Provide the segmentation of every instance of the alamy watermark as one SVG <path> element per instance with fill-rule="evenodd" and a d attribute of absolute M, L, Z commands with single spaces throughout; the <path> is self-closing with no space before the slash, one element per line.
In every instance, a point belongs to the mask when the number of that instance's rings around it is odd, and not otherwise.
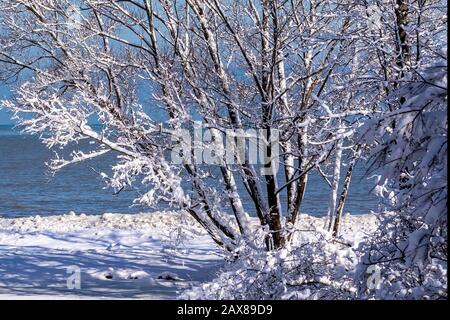
<path fill-rule="evenodd" d="M 82 27 L 83 17 L 81 13 L 81 8 L 77 6 L 73 5 L 71 5 L 67 8 L 66 13 L 67 19 L 66 23 L 66 27 L 70 30 L 78 30 Z"/>
<path fill-rule="evenodd" d="M 382 17 L 382 13 L 380 9 L 377 5 L 371 5 L 366 8 L 367 21 L 369 29 L 373 31 L 377 32 L 381 29 Z"/>
<path fill-rule="evenodd" d="M 280 145 L 280 137 L 278 129 L 229 129 L 223 130 L 206 126 L 199 122 L 194 124 L 193 130 L 183 129 L 179 129 L 172 136 L 172 141 L 175 145 L 171 153 L 171 163 L 176 164 L 197 164 L 220 165 L 248 164 L 260 166 L 261 175 L 275 175 L 278 171 L 279 167 Z"/>
<path fill-rule="evenodd" d="M 81 270 L 79 266 L 75 265 L 67 266 L 66 273 L 70 275 L 66 279 L 67 288 L 71 290 L 76 289 L 81 289 Z"/>
<path fill-rule="evenodd" d="M 375 265 L 372 265 L 367 268 L 366 273 L 369 274 L 366 284 L 368 289 L 370 290 L 374 290 L 378 289 L 380 282 L 381 278 L 381 274 L 380 269 L 379 267 Z"/>

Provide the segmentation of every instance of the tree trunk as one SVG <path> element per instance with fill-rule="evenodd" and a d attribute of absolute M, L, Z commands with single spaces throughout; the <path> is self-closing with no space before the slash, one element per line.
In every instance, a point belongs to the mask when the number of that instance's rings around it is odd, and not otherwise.
<path fill-rule="evenodd" d="M 331 184 L 331 189 L 328 208 L 327 213 L 327 219 L 325 227 L 330 231 L 333 224 L 333 215 L 336 209 L 336 205 L 337 197 L 339 186 L 341 169 L 342 151 L 342 138 L 337 143 L 335 161 L 333 171 L 333 178 Z"/>
<path fill-rule="evenodd" d="M 408 10 L 409 8 L 407 0 L 396 0 L 395 12 L 396 18 L 397 39 L 396 43 L 397 49 L 397 64 L 400 70 L 398 77 L 398 79 L 403 78 L 405 69 L 409 63 L 408 63 L 410 52 L 409 47 L 407 41 L 407 36 L 406 27 L 408 23 Z M 406 100 L 402 95 L 399 99 L 400 104 L 404 104 Z M 398 89 L 399 84 L 397 81 L 396 86 Z"/>
<path fill-rule="evenodd" d="M 341 224 L 343 210 L 349 187 L 354 167 L 359 157 L 360 146 L 357 146 L 354 152 L 347 171 L 340 199 L 338 204 L 332 233 L 333 237 L 336 237 L 339 233 L 340 228 Z"/>

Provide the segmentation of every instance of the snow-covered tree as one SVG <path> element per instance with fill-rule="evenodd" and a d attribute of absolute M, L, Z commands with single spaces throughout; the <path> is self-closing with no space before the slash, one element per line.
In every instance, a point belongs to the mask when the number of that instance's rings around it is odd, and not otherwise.
<path fill-rule="evenodd" d="M 445 298 L 447 294 L 447 203 L 447 134 L 448 130 L 447 111 L 447 58 L 445 50 L 440 59 L 429 65 L 424 66 L 402 79 L 402 85 L 392 97 L 397 101 L 400 96 L 405 100 L 398 109 L 384 114 L 365 124 L 363 134 L 364 140 L 373 142 L 372 159 L 381 171 L 376 188 L 378 194 L 386 198 L 392 210 L 380 215 L 381 223 L 375 238 L 362 248 L 366 252 L 359 269 L 360 293 L 362 297 L 427 299 Z M 377 271 L 380 279 L 371 286 L 367 280 Z"/>
<path fill-rule="evenodd" d="M 356 256 L 351 249 L 342 259 L 342 247 L 336 248 L 344 206 L 353 168 L 360 157 L 369 157 L 382 172 L 375 190 L 392 202 L 393 207 L 383 216 L 377 238 L 361 248 L 365 254 L 358 278 L 361 296 L 392 297 L 441 297 L 445 286 L 440 279 L 446 272 L 447 123 L 446 108 L 447 91 L 445 54 L 441 50 L 446 44 L 446 2 L 439 0 L 310 1 L 244 0 L 229 1 L 207 0 L 3 0 L 0 4 L 0 81 L 11 85 L 13 98 L 1 102 L 0 106 L 11 111 L 21 127 L 27 132 L 40 135 L 42 141 L 51 149 L 74 149 L 69 159 L 57 155 L 48 163 L 52 171 L 108 153 L 116 154 L 111 174 L 101 173 L 107 184 L 118 191 L 137 185 L 141 192 L 135 203 L 149 205 L 166 202 L 191 215 L 210 235 L 217 244 L 241 256 L 240 271 L 222 277 L 224 282 L 237 283 L 242 275 L 248 276 L 248 295 L 254 297 L 357 297 L 350 279 Z M 307 187 L 308 175 L 316 169 L 330 187 L 325 232 L 317 231 L 317 242 L 290 246 L 297 233 L 296 225 Z M 382 280 L 378 291 L 367 287 L 368 267 L 381 267 Z M 251 142 L 255 137 L 262 142 L 259 164 L 252 161 L 255 149 Z M 247 197 L 257 217 L 257 226 L 252 224 L 244 202 Z M 78 149 L 80 140 L 91 140 L 91 151 Z M 348 165 L 342 182 L 341 175 L 344 160 Z M 199 163 L 199 156 L 213 161 Z M 260 272 L 255 279 L 251 268 Z M 100 129 L 91 124 L 97 121 Z"/>
<path fill-rule="evenodd" d="M 358 121 L 369 112 L 359 96 L 348 92 L 347 87 L 358 79 L 358 62 L 355 58 L 356 45 L 353 36 L 361 30 L 351 18 L 352 5 L 343 5 L 330 0 L 288 1 L 142 0 L 116 1 L 84 0 L 7 0 L 0 3 L 0 79 L 17 84 L 13 88 L 14 99 L 2 102 L 3 107 L 11 110 L 26 132 L 39 134 L 48 147 L 73 148 L 79 140 L 90 139 L 97 148 L 89 153 L 74 149 L 71 159 L 55 158 L 49 165 L 53 170 L 111 152 L 117 155 L 111 176 L 104 176 L 108 184 L 118 190 L 142 183 L 147 189 L 136 201 L 147 206 L 164 201 L 181 208 L 195 218 L 218 244 L 232 251 L 242 241 L 252 239 L 252 231 L 238 184 L 242 184 L 252 203 L 261 227 L 267 231 L 266 248 L 282 248 L 290 238 L 305 193 L 308 173 L 332 161 L 334 168 L 329 211 L 330 218 L 336 208 L 339 168 L 342 150 L 353 147 L 350 138 Z M 263 150 L 265 175 L 250 160 L 232 164 L 226 159 L 220 131 L 263 130 L 266 144 Z M 183 129 L 193 130 L 199 119 L 209 130 L 209 143 L 192 147 L 184 144 Z M 214 150 L 215 166 L 197 164 L 185 156 L 210 149 Z M 184 149 L 181 163 L 175 163 L 167 156 L 170 151 Z M 99 132 L 89 123 L 96 118 L 102 126 Z M 272 154 L 273 147 L 278 141 L 281 147 L 280 154 Z M 276 161 L 281 163 L 282 176 L 276 173 Z M 247 160 L 250 151 L 248 146 L 244 151 Z M 281 194 L 287 195 L 283 204 Z M 279 132 L 279 141 L 273 140 Z"/>

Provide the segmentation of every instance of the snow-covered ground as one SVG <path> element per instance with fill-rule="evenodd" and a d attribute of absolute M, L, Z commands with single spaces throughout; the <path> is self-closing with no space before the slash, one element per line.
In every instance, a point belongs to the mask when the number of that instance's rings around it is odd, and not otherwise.
<path fill-rule="evenodd" d="M 16 218 L 12 219 L 0 218 L 0 298 L 92 299 L 107 298 L 173 299 L 185 289 L 213 279 L 223 263 L 220 252 L 205 232 L 186 216 L 175 212 L 131 214 L 106 214 L 99 216 L 78 215 L 73 213 L 61 216 Z M 350 242 L 358 241 L 371 232 L 376 224 L 374 215 L 354 216 L 347 215 L 344 220 L 343 234 Z M 305 231 L 323 226 L 324 220 L 301 214 L 299 228 Z M 68 289 L 68 276 L 70 285 L 75 286 L 78 269 L 80 277 L 80 288 Z"/>
<path fill-rule="evenodd" d="M 42 296 L 57 298 L 135 298 L 158 299 L 174 298 L 179 291 L 199 281 L 205 281 L 212 278 L 222 262 L 214 245 L 207 235 L 189 221 L 175 213 L 169 212 L 133 215 L 107 214 L 100 216 L 76 215 L 72 214 L 61 216 L 19 218 L 15 219 L 0 219 L 0 298 L 17 297 Z M 67 289 L 67 277 L 75 273 L 76 268 L 72 266 L 80 267 L 81 289 Z"/>

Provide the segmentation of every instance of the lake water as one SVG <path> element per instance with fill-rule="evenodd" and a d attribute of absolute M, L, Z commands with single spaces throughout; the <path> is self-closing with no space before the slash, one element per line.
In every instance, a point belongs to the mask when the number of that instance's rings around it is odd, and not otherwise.
<path fill-rule="evenodd" d="M 14 217 L 36 215 L 42 216 L 64 214 L 74 210 L 76 213 L 101 214 L 105 212 L 120 213 L 132 213 L 162 209 L 169 209 L 164 204 L 157 208 L 148 208 L 140 206 L 131 206 L 133 199 L 137 196 L 136 191 L 130 190 L 125 190 L 115 196 L 112 189 L 104 189 L 104 183 L 97 172 L 107 172 L 113 162 L 113 156 L 106 156 L 65 168 L 53 176 L 48 173 L 45 163 L 54 156 L 53 151 L 49 150 L 34 136 L 20 134 L 10 126 L 0 126 L 0 217 Z M 373 187 L 373 180 L 364 179 L 364 166 L 359 164 L 354 173 L 344 211 L 354 214 L 362 214 L 377 210 L 380 201 L 369 192 Z M 326 213 L 328 197 L 328 186 L 321 177 L 316 174 L 311 174 L 301 211 L 320 217 Z M 253 214 L 248 196 L 244 201 L 244 206 Z"/>

